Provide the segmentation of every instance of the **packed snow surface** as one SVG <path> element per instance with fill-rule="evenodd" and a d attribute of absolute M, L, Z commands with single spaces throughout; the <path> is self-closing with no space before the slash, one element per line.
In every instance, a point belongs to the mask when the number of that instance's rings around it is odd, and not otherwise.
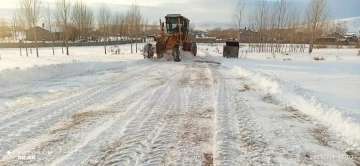
<path fill-rule="evenodd" d="M 244 165 L 360 165 L 360 159 L 360 100 L 359 96 L 360 88 L 360 57 L 356 56 L 357 49 L 319 49 L 310 55 L 306 53 L 273 54 L 245 52 L 250 49 L 246 46 L 240 48 L 240 54 L 248 57 L 239 59 L 227 58 L 222 57 L 222 45 L 198 44 L 198 57 L 182 51 L 181 62 L 173 62 L 171 56 L 167 55 L 161 59 L 143 59 L 140 49 L 131 53 L 129 45 L 120 45 L 120 54 L 104 54 L 104 47 L 71 47 L 69 56 L 61 54 L 61 48 L 56 48 L 54 56 L 50 48 L 41 48 L 39 59 L 33 54 L 19 56 L 19 49 L 0 49 L 2 60 L 0 60 L 0 165 Z M 313 61 L 314 56 L 324 57 L 325 61 Z"/>

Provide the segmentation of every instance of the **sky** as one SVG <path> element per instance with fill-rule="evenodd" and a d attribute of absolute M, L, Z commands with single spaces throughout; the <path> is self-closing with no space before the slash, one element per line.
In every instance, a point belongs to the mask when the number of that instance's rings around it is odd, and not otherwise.
<path fill-rule="evenodd" d="M 155 21 L 161 18 L 163 19 L 166 14 L 171 13 L 179 13 L 189 18 L 193 22 L 198 22 L 198 23 L 211 21 L 229 23 L 231 21 L 237 0 L 137 0 L 137 3 L 140 7 L 142 13 L 150 22 Z M 331 11 L 331 19 L 339 19 L 353 17 L 360 17 L 360 0 L 328 0 L 329 7 Z M 135 0 L 82 0 L 96 12 L 101 3 L 105 3 L 114 13 L 116 12 L 125 13 L 127 9 Z M 14 10 L 18 5 L 18 0 L 0 0 L 0 19 L 10 20 Z M 289 0 L 294 7 L 295 7 L 300 11 L 304 12 L 310 0 Z M 256 0 L 242 0 L 246 2 L 246 8 L 249 12 L 251 8 L 255 4 Z M 56 0 L 42 0 L 43 4 L 50 2 L 50 5 L 54 7 Z M 268 0 L 270 5 L 277 0 Z"/>

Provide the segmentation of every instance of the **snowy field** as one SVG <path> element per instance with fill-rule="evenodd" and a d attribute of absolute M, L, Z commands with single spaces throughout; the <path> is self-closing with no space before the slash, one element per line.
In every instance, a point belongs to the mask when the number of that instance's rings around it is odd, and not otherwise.
<path fill-rule="evenodd" d="M 52 55 L 51 48 L 40 48 L 40 58 L 36 58 L 34 50 L 28 57 L 19 55 L 18 49 L 0 49 L 1 58 L 0 63 L 0 165 L 170 165 L 347 165 L 360 165 L 360 60 L 356 49 L 325 49 L 315 50 L 313 54 L 299 53 L 282 54 L 248 53 L 246 59 L 222 58 L 222 46 L 212 46 L 205 44 L 199 44 L 197 58 L 184 52 L 180 63 L 173 62 L 169 56 L 163 59 L 143 59 L 141 52 L 130 54 L 130 45 L 120 45 L 121 53 L 105 55 L 103 47 L 70 47 L 70 56 L 61 54 L 61 48 L 56 48 L 56 56 Z M 314 56 L 325 57 L 324 61 L 313 61 Z M 245 53 L 246 46 L 241 48 L 240 54 Z"/>

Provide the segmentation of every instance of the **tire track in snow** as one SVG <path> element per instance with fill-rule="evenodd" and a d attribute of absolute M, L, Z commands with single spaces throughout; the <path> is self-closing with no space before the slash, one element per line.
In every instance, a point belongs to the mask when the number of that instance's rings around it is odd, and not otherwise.
<path fill-rule="evenodd" d="M 174 118 L 181 120 L 181 125 L 178 132 L 177 141 L 172 149 L 166 162 L 167 165 L 201 165 L 204 159 L 204 154 L 212 154 L 212 149 L 211 145 L 212 141 L 212 108 L 212 89 L 211 87 L 213 83 L 211 73 L 209 70 L 209 65 L 205 63 L 199 63 L 191 62 L 185 69 L 182 84 L 187 99 L 185 107 L 186 109 L 180 113 L 176 114 Z M 205 118 L 201 116 L 207 116 Z"/>
<path fill-rule="evenodd" d="M 126 126 L 125 122 L 129 119 L 135 118 L 134 117 L 138 114 L 133 114 L 133 112 L 138 112 L 139 109 L 142 110 L 146 109 L 146 105 L 142 104 L 147 101 L 144 100 L 150 100 L 153 98 L 147 97 L 148 98 L 144 98 L 140 101 L 136 99 L 141 98 L 141 92 L 143 95 L 150 96 L 150 94 L 163 86 L 164 85 L 160 85 L 157 87 L 155 87 L 151 85 L 150 87 L 144 87 L 143 89 L 139 90 L 139 97 L 137 96 L 133 96 L 133 95 L 126 97 L 125 102 L 118 103 L 113 105 L 115 110 L 127 110 L 127 111 L 123 113 L 110 128 L 106 129 L 102 134 L 107 136 L 97 138 L 97 139 L 92 141 L 95 145 L 97 141 L 101 140 L 114 140 L 121 139 L 116 135 L 120 135 L 115 133 L 115 137 L 113 131 L 124 131 L 124 128 L 120 127 L 122 126 Z M 82 165 L 92 165 L 96 163 L 98 161 L 89 155 L 88 157 L 84 157 L 83 153 L 78 151 L 76 155 L 71 158 L 87 158 L 89 159 L 84 161 L 86 162 L 82 162 Z M 168 73 L 162 74 L 162 76 L 166 78 L 169 84 L 170 82 L 171 84 L 172 80 L 165 77 L 173 77 L 174 74 L 172 70 L 171 73 Z M 130 107 L 127 105 L 131 105 L 131 109 L 118 108 L 121 107 Z M 64 163 L 68 163 L 70 164 L 75 162 L 73 161 L 69 162 Z M 94 149 L 91 151 L 97 151 L 98 149 L 91 148 Z M 89 148 L 86 148 L 87 151 L 89 151 Z M 155 70 L 154 70 L 153 72 L 159 72 Z M 162 68 L 167 68 L 163 66 L 162 66 Z M 158 114 L 163 114 L 159 112 L 158 112 Z M 120 132 L 118 133 L 122 133 L 124 132 Z M 109 139 L 109 137 L 113 137 L 111 138 Z M 98 156 L 95 157 L 99 158 Z M 171 68 L 174 69 L 174 67 Z M 157 80 L 157 78 L 154 79 Z M 136 103 L 136 105 L 133 104 Z M 159 116 L 161 115 L 156 115 Z"/>
<path fill-rule="evenodd" d="M 234 115 L 238 124 L 238 131 L 240 132 L 241 140 L 241 146 L 246 150 L 244 156 L 246 161 L 251 165 L 270 165 L 279 164 L 274 160 L 276 156 L 273 156 L 268 148 L 268 144 L 267 139 L 262 133 L 261 129 L 256 123 L 253 117 L 255 116 L 249 111 L 254 110 L 241 96 L 234 94 L 232 96 L 233 100 L 232 104 L 234 109 Z"/>
<path fill-rule="evenodd" d="M 28 138 L 35 136 L 43 132 L 52 125 L 67 114 L 76 112 L 90 106 L 91 105 L 96 102 L 100 102 L 113 93 L 123 89 L 129 84 L 132 83 L 128 81 L 135 79 L 133 75 L 137 73 L 141 73 L 147 70 L 153 66 L 149 66 L 140 70 L 136 70 L 127 74 L 124 74 L 123 77 L 115 78 L 110 79 L 108 82 L 101 82 L 93 86 L 87 91 L 78 95 L 72 96 L 63 102 L 58 103 L 56 106 L 48 106 L 30 109 L 33 110 L 29 113 L 23 113 L 18 116 L 11 117 L 1 122 L 5 123 L 9 122 L 8 124 L 4 125 L 0 128 L 0 133 L 2 134 L 2 138 L 0 142 L 1 147 L 0 152 L 0 157 L 7 151 L 12 149 L 18 144 L 22 142 Z M 127 81 L 128 84 L 124 84 L 120 81 Z M 96 89 L 96 92 L 91 90 Z M 25 123 L 27 126 L 23 127 Z"/>
<path fill-rule="evenodd" d="M 124 101 L 127 101 L 127 105 L 128 104 L 133 101 L 133 98 L 141 98 L 142 94 L 143 94 L 145 89 L 150 89 L 156 87 L 151 84 L 148 85 L 141 88 L 143 89 L 138 90 L 131 95 L 126 97 Z M 137 84 L 136 85 L 138 86 L 144 83 L 142 82 L 136 81 Z M 66 150 L 70 150 L 71 148 L 68 149 L 64 148 L 62 149 Z M 119 104 L 121 103 L 118 103 L 120 102 L 116 103 L 113 105 Z M 49 150 L 47 151 L 55 151 L 51 149 Z M 134 80 L 129 79 L 128 81 L 132 81 Z M 131 85 L 132 82 L 130 82 Z M 122 104 L 124 104 L 123 102 Z M 60 156 L 59 154 L 58 156 Z"/>
<path fill-rule="evenodd" d="M 162 130 L 157 132 L 156 136 L 152 142 L 151 147 L 148 152 L 146 152 L 143 158 L 143 162 L 139 165 L 171 165 L 170 162 L 175 159 L 170 154 L 180 145 L 176 143 L 176 138 L 179 134 L 179 130 L 181 126 L 183 119 L 179 116 L 187 110 L 189 110 L 189 99 L 193 104 L 197 101 L 188 94 L 184 92 L 184 88 L 188 82 L 188 78 L 190 73 L 192 73 L 192 68 L 187 64 L 182 70 L 183 70 L 181 78 L 175 83 L 175 87 L 176 91 L 175 93 L 177 98 L 173 104 L 176 109 L 172 109 L 163 115 L 163 119 L 164 123 Z M 178 161 L 177 164 L 181 164 Z"/>
<path fill-rule="evenodd" d="M 141 110 L 138 110 L 137 114 L 126 126 L 123 137 L 112 144 L 111 145 L 108 150 L 112 150 L 105 153 L 105 158 L 94 165 L 113 165 L 120 164 L 131 165 L 135 165 L 136 160 L 139 156 L 140 152 L 145 146 L 147 144 L 148 138 L 154 130 L 156 131 L 155 125 L 156 121 L 152 119 L 154 110 L 157 111 L 163 107 L 161 99 L 163 100 L 168 97 L 169 87 L 160 88 L 160 89 L 156 91 L 154 96 L 155 100 L 151 100 L 146 103 L 147 107 Z"/>
<path fill-rule="evenodd" d="M 276 165 L 278 164 L 274 157 L 272 151 L 267 147 L 269 146 L 268 139 L 263 133 L 261 127 L 257 124 L 258 120 L 252 112 L 254 109 L 248 101 L 243 97 L 237 93 L 237 86 L 239 86 L 238 80 L 234 81 L 233 75 L 224 72 L 224 71 L 216 71 L 221 79 L 227 81 L 220 81 L 220 88 L 222 87 L 221 83 L 225 84 L 224 88 L 228 96 L 224 97 L 219 97 L 223 99 L 227 98 L 228 101 L 222 101 L 224 102 L 228 102 L 231 109 L 230 114 L 235 118 L 232 121 L 236 131 L 233 136 L 233 144 L 239 147 L 232 152 L 240 157 L 233 161 L 236 163 L 240 163 L 240 165 Z"/>
<path fill-rule="evenodd" d="M 218 91 L 217 96 L 218 96 L 217 101 L 215 105 L 217 109 L 215 113 L 215 124 L 214 153 L 214 165 L 247 165 L 249 164 L 245 159 L 240 156 L 244 156 L 244 150 L 240 146 L 240 134 L 238 130 L 238 126 L 236 118 L 231 114 L 234 111 L 230 103 L 233 102 L 231 98 L 230 88 L 227 82 L 225 77 L 215 68 L 211 68 L 214 77 L 214 81 L 218 82 L 217 87 Z"/>
<path fill-rule="evenodd" d="M 164 165 L 167 156 L 169 151 L 173 148 L 173 142 L 176 135 L 178 131 L 175 129 L 178 129 L 180 124 L 180 119 L 169 119 L 169 117 L 177 113 L 182 112 L 185 107 L 184 103 L 184 99 L 185 95 L 182 92 L 180 88 L 181 84 L 181 80 L 168 78 L 168 79 L 173 80 L 169 83 L 173 86 L 172 88 L 176 90 L 171 92 L 173 97 L 170 102 L 170 108 L 165 112 L 157 112 L 159 117 L 161 117 L 159 121 L 159 130 L 154 134 L 155 136 L 150 140 L 146 147 L 144 151 L 141 152 L 141 156 L 137 162 L 137 165 Z M 183 78 L 184 73 L 186 69 L 181 68 L 183 71 L 183 75 L 180 77 Z"/>
<path fill-rule="evenodd" d="M 83 160 L 87 161 L 91 159 L 91 154 L 98 150 L 99 146 L 92 146 L 98 144 L 98 142 L 102 142 L 117 134 L 116 132 L 118 127 L 122 125 L 117 123 L 124 121 L 131 116 L 135 116 L 135 114 L 131 114 L 132 110 L 138 109 L 144 101 L 149 99 L 152 93 L 144 93 L 144 91 L 152 92 L 154 90 L 149 87 L 145 87 L 142 89 L 140 89 L 124 99 L 118 102 L 114 103 L 114 106 L 119 105 L 127 105 L 128 108 L 125 108 L 126 111 L 109 119 L 109 120 L 104 121 L 98 125 L 94 128 L 88 128 L 84 131 L 81 131 L 87 133 L 82 142 L 76 143 L 74 148 L 71 150 L 69 147 L 70 152 L 67 152 L 66 156 L 64 156 L 53 161 L 51 165 L 70 165 L 76 163 L 82 163 L 82 165 L 87 164 L 81 160 Z M 138 100 L 133 102 L 132 98 L 136 98 Z"/>
<path fill-rule="evenodd" d="M 164 86 L 157 90 L 152 98 L 144 104 L 144 107 L 140 109 L 135 111 L 136 115 L 127 123 L 123 133 L 123 136 L 118 139 L 105 148 L 105 152 L 102 152 L 102 156 L 100 161 L 96 162 L 91 162 L 90 166 L 91 165 L 105 165 L 128 164 L 133 165 L 141 162 L 141 153 L 145 153 L 147 148 L 151 147 L 152 141 L 158 132 L 156 131 L 161 131 L 163 123 L 162 118 L 162 114 L 166 113 L 170 109 L 175 109 L 177 108 L 172 108 L 175 102 L 176 98 L 173 98 L 174 94 L 176 97 L 176 92 L 171 84 L 169 80 Z M 180 77 L 173 74 L 170 75 L 176 79 Z"/>
<path fill-rule="evenodd" d="M 9 108 L 1 112 L 0 113 L 0 126 L 7 123 L 11 122 L 13 120 L 8 120 L 8 118 L 20 118 L 22 113 L 26 112 L 32 109 L 41 107 L 48 106 L 60 103 L 66 103 L 70 102 L 74 100 L 73 98 L 79 97 L 80 96 L 87 92 L 96 90 L 98 88 L 107 84 L 113 84 L 117 81 L 129 81 L 126 79 L 132 78 L 133 74 L 134 74 L 145 71 L 151 67 L 151 66 L 147 67 L 146 69 L 140 70 L 142 66 L 138 66 L 136 67 L 132 67 L 127 69 L 123 69 L 116 73 L 114 70 L 115 74 L 117 74 L 120 72 L 125 72 L 118 78 L 111 77 L 109 76 L 105 76 L 104 79 L 106 80 L 101 80 L 99 81 L 95 84 L 83 87 L 71 91 L 67 91 L 64 93 L 57 94 L 59 93 L 57 93 L 45 96 L 46 97 L 42 98 L 40 102 L 26 102 L 25 104 L 21 103 L 20 103 Z"/>

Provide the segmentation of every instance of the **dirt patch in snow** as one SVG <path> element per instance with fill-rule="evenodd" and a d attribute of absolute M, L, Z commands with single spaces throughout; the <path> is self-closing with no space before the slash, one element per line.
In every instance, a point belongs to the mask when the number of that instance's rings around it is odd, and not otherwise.
<path fill-rule="evenodd" d="M 209 84 L 207 83 L 210 79 L 206 74 L 202 72 L 198 72 L 195 76 L 188 78 L 190 80 L 188 81 L 199 82 L 203 84 Z M 190 76 L 192 76 L 191 73 Z"/>
<path fill-rule="evenodd" d="M 184 139 L 188 141 L 192 142 L 198 145 L 202 143 L 204 143 L 209 142 L 212 137 L 212 135 L 211 131 L 212 131 L 211 127 L 206 125 L 201 125 L 203 124 L 199 122 L 202 121 L 208 121 L 212 119 L 214 114 L 214 109 L 210 108 L 206 108 L 208 109 L 202 109 L 198 111 L 193 111 L 180 114 L 170 115 L 172 116 L 168 118 L 182 118 L 184 119 L 184 123 L 182 125 L 180 129 L 179 136 L 180 139 Z"/>
<path fill-rule="evenodd" d="M 278 105 L 279 103 L 272 95 L 268 94 L 266 94 L 262 99 L 262 101 L 266 103 Z"/>
<path fill-rule="evenodd" d="M 90 111 L 86 112 L 78 113 L 72 116 L 71 119 L 69 119 L 64 122 L 61 123 L 63 124 L 59 127 L 51 131 L 50 134 L 54 134 L 59 132 L 69 130 L 92 119 L 101 117 L 113 115 L 118 113 L 120 112 L 112 111 Z"/>
<path fill-rule="evenodd" d="M 166 82 L 167 81 L 161 80 L 156 80 L 159 81 L 155 83 L 150 86 L 149 88 L 152 88 L 164 85 Z"/>
<path fill-rule="evenodd" d="M 286 119 L 297 119 L 301 121 L 307 121 L 309 120 L 309 116 L 300 112 L 299 110 L 292 107 L 286 107 L 282 110 L 292 113 L 289 115 L 285 115 L 281 116 L 281 118 Z"/>
<path fill-rule="evenodd" d="M 205 153 L 204 154 L 204 159 L 202 165 L 203 166 L 213 166 L 214 165 L 213 162 L 213 154 Z"/>
<path fill-rule="evenodd" d="M 185 68 L 181 81 L 180 81 L 182 85 L 191 84 L 202 84 L 206 86 L 210 86 L 212 84 L 210 80 L 211 77 L 207 71 L 203 66 L 199 66 L 193 65 L 194 66 L 189 66 Z"/>
<path fill-rule="evenodd" d="M 244 87 L 245 90 L 248 91 L 252 90 L 252 89 L 249 85 L 245 84 Z"/>
<path fill-rule="evenodd" d="M 194 60 L 194 62 L 203 63 L 207 63 L 219 65 L 222 63 L 213 61 L 202 60 Z"/>
<path fill-rule="evenodd" d="M 252 89 L 248 84 L 244 84 L 244 89 L 240 89 L 239 92 L 244 92 L 252 90 Z"/>
<path fill-rule="evenodd" d="M 330 136 L 326 128 L 322 126 L 318 125 L 316 126 L 309 131 L 320 144 L 324 146 L 329 146 L 329 140 Z"/>
<path fill-rule="evenodd" d="M 202 109 L 198 111 L 191 111 L 183 113 L 177 114 L 172 114 L 167 116 L 167 118 L 171 119 L 174 118 L 191 118 L 200 119 L 198 118 L 203 119 L 212 119 L 213 116 L 215 111 L 214 110 L 213 108 L 209 108 L 205 109 Z"/>
<path fill-rule="evenodd" d="M 307 165 L 311 165 L 313 164 L 313 160 L 311 159 L 313 155 L 311 152 L 304 152 L 300 154 L 299 159 L 300 163 L 303 163 Z"/>
<path fill-rule="evenodd" d="M 195 123 L 184 123 L 180 129 L 180 131 L 181 131 L 179 136 L 182 140 L 183 139 L 187 140 L 196 144 L 199 144 L 210 141 L 210 140 L 212 137 L 211 128 L 205 126 L 201 126 Z"/>
<path fill-rule="evenodd" d="M 352 158 L 352 159 L 356 166 L 360 166 L 360 152 L 354 151 L 355 150 L 350 150 L 345 153 L 348 155 L 348 158 Z"/>

